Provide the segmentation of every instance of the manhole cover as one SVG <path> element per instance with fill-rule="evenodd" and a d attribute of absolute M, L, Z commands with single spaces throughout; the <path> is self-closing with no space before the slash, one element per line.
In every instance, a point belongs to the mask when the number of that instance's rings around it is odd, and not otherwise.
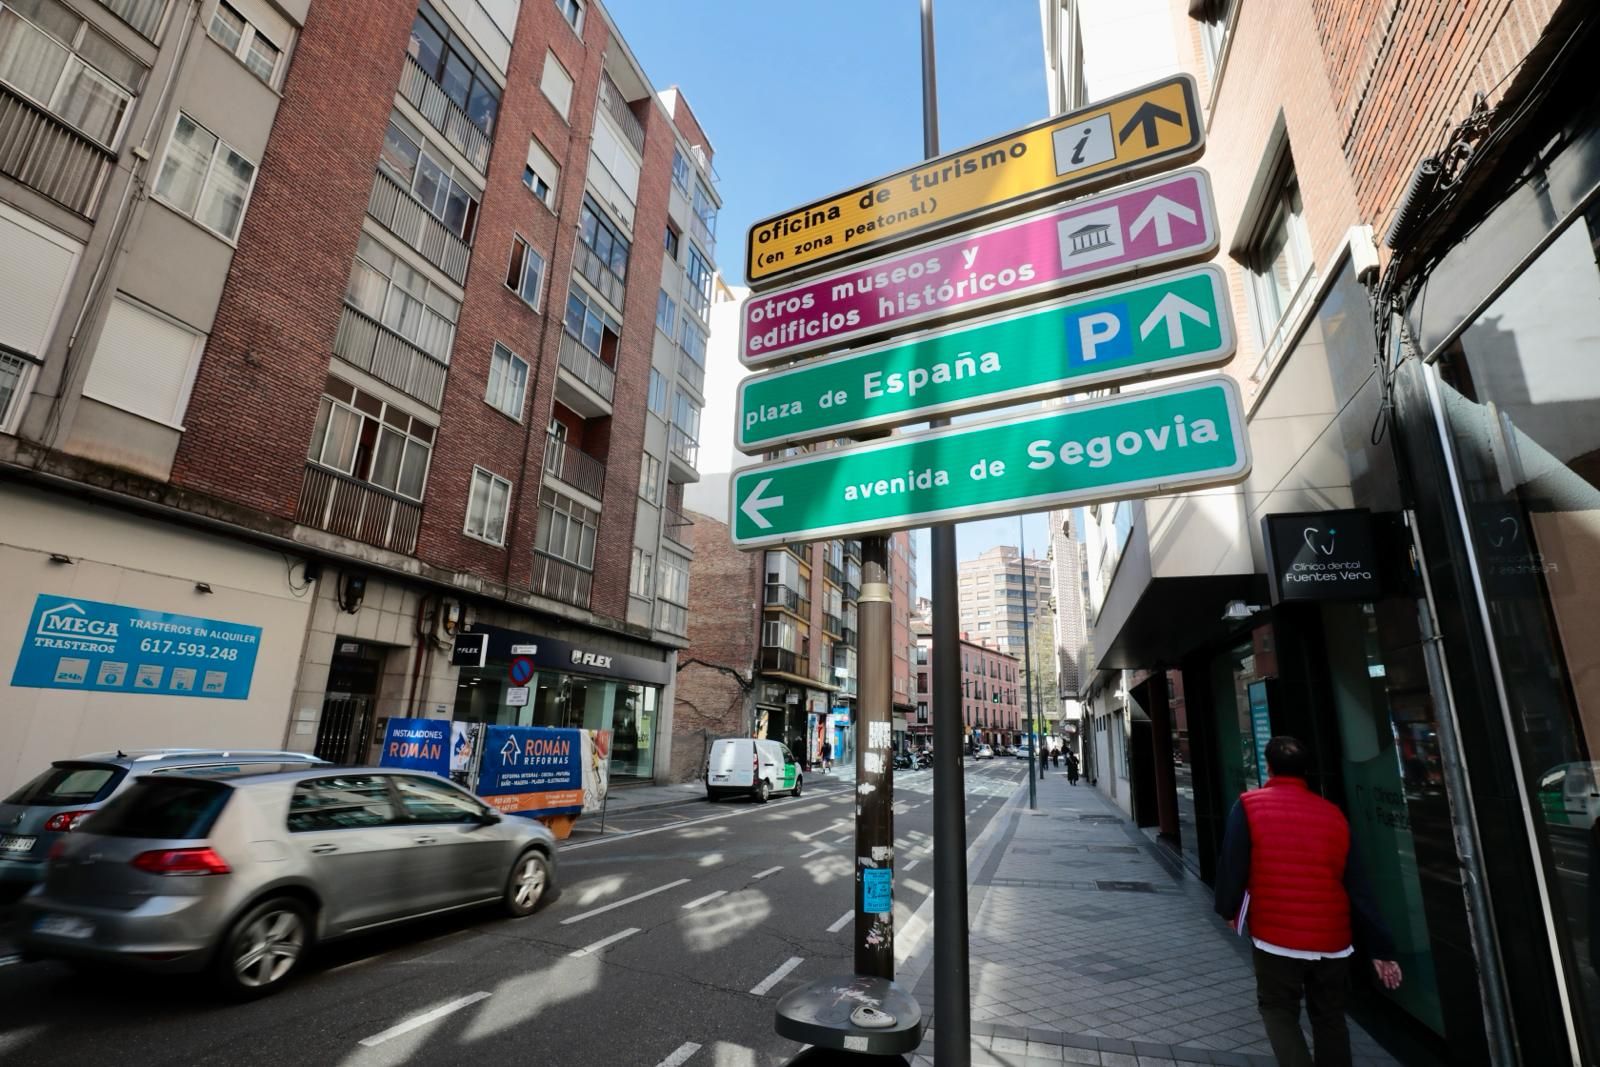
<path fill-rule="evenodd" d="M 1099 889 L 1103 891 L 1141 892 L 1152 893 L 1156 890 L 1150 882 L 1135 881 L 1099 880 L 1095 883 Z"/>

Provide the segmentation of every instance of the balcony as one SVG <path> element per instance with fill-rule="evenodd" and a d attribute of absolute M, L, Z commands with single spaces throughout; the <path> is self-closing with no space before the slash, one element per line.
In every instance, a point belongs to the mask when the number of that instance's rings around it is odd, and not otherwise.
<path fill-rule="evenodd" d="M 346 305 L 343 309 L 334 342 L 334 353 L 341 359 L 367 372 L 435 409 L 441 408 L 447 365 L 352 306 Z"/>
<path fill-rule="evenodd" d="M 639 120 L 633 113 L 628 103 L 608 75 L 602 72 L 599 90 L 599 105 L 613 120 L 634 149 L 642 156 L 645 142 L 645 131 Z"/>
<path fill-rule="evenodd" d="M 557 397 L 567 406 L 585 417 L 611 415 L 616 372 L 569 333 L 563 331 L 560 341 L 558 356 L 559 367 L 567 373 L 558 377 Z"/>
<path fill-rule="evenodd" d="M 422 507 L 419 503 L 315 464 L 306 464 L 296 521 L 339 536 L 408 555 L 415 551 Z"/>
<path fill-rule="evenodd" d="M 679 359 L 679 373 L 682 380 L 697 394 L 703 399 L 705 394 L 704 388 L 705 372 L 704 368 L 685 353 Z"/>
<path fill-rule="evenodd" d="M 580 240 L 574 250 L 574 265 L 577 270 L 606 301 L 619 311 L 624 308 L 626 281 L 613 272 L 587 244 Z"/>
<path fill-rule="evenodd" d="M 850 582 L 847 578 L 842 588 L 843 598 L 847 601 L 858 601 L 860 598 L 860 585 Z"/>
<path fill-rule="evenodd" d="M 688 538 L 688 530 L 694 523 L 680 510 L 669 505 L 664 508 L 664 536 L 681 546 L 692 551 Z"/>
<path fill-rule="evenodd" d="M 537 594 L 585 609 L 589 607 L 592 582 L 592 573 L 574 565 L 536 551 L 533 556 L 532 591 Z"/>
<path fill-rule="evenodd" d="M 600 499 L 603 495 L 606 470 L 603 462 L 553 435 L 548 435 L 544 463 L 544 469 L 546 473 L 569 486 L 596 499 Z"/>
<path fill-rule="evenodd" d="M 669 464 L 674 481 L 683 482 L 697 482 L 699 478 L 697 467 L 699 442 L 680 427 L 674 425 L 670 427 L 669 440 Z"/>
<path fill-rule="evenodd" d="M 384 170 L 376 172 L 367 210 L 371 216 L 407 243 L 458 284 L 464 284 L 471 253 L 471 247 L 452 232 Z"/>
<path fill-rule="evenodd" d="M 776 672 L 807 679 L 811 677 L 810 657 L 801 656 L 794 652 L 779 648 L 763 647 L 760 652 L 759 669 L 763 671 Z"/>
<path fill-rule="evenodd" d="M 92 218 L 113 160 L 110 153 L 32 103 L 0 85 L 0 172 L 18 181 L 80 216 Z"/>
<path fill-rule="evenodd" d="M 859 562 L 862 558 L 862 545 L 859 539 L 844 540 L 844 553 L 847 558 L 853 558 Z"/>
<path fill-rule="evenodd" d="M 785 585 L 769 582 L 765 587 L 763 604 L 768 607 L 782 608 L 804 619 L 809 620 L 811 602 L 797 591 Z"/>
<path fill-rule="evenodd" d="M 400 92 L 482 175 L 486 175 L 491 143 L 490 139 L 423 69 L 409 54 L 401 77 Z"/>
<path fill-rule="evenodd" d="M 822 621 L 823 631 L 830 636 L 837 638 L 841 636 L 842 632 L 842 621 L 840 617 L 832 614 L 824 613 L 822 617 Z"/>
<path fill-rule="evenodd" d="M 830 561 L 824 560 L 823 566 L 825 579 L 841 589 L 845 584 L 844 573 L 841 567 Z"/>
<path fill-rule="evenodd" d="M 842 628 L 839 634 L 839 640 L 841 644 L 852 648 L 858 645 L 859 637 L 858 630 L 852 627 L 847 626 Z"/>

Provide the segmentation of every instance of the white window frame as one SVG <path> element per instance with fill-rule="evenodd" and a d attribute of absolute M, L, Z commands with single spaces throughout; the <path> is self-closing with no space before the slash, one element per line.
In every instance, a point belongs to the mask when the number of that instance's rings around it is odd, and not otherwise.
<path fill-rule="evenodd" d="M 207 335 L 159 309 L 119 292 L 114 296 L 113 303 L 123 303 L 136 310 L 163 321 L 189 335 L 192 339 L 182 384 L 176 397 L 172 412 L 168 415 L 133 410 L 117 400 L 96 393 L 87 387 L 82 391 L 85 396 L 143 419 L 181 431 L 185 430 L 184 418 L 207 340 Z"/>
<path fill-rule="evenodd" d="M 1261 359 L 1251 377 L 1258 382 L 1282 354 L 1284 343 L 1308 296 L 1316 287 L 1317 271 L 1304 211 L 1304 199 L 1292 159 L 1285 149 L 1261 208 L 1260 219 L 1241 257 L 1245 272 L 1251 316 L 1255 324 Z M 1269 302 L 1275 306 L 1278 302 L 1276 288 L 1262 259 L 1263 248 L 1281 225 L 1285 231 L 1285 249 L 1292 264 L 1298 263 L 1301 273 L 1269 322 Z M 1292 210 L 1291 199 L 1297 195 L 1300 200 L 1300 211 Z"/>
<path fill-rule="evenodd" d="M 570 123 L 570 115 L 572 100 L 572 94 L 575 90 L 575 82 L 570 73 L 551 50 L 547 49 L 545 63 L 541 70 L 539 85 L 541 93 L 565 122 Z M 566 80 L 567 88 L 567 99 L 564 105 L 553 97 L 545 88 L 546 75 L 552 63 Z"/>
<path fill-rule="evenodd" d="M 308 447 L 308 462 L 320 468 L 332 471 L 399 499 L 421 503 L 426 496 L 428 476 L 431 471 L 432 454 L 437 444 L 437 427 L 412 415 L 404 408 L 385 401 L 373 394 L 367 393 L 381 403 L 377 414 L 364 411 L 353 402 L 337 398 L 324 391 L 319 402 L 319 421 L 321 403 L 327 403 L 329 410 L 329 420 L 321 425 L 320 434 L 315 431 Z M 378 424 L 378 434 L 366 477 L 355 472 L 354 462 L 359 450 L 352 449 L 352 466 L 346 469 L 322 461 L 322 455 L 326 450 L 327 434 L 332 424 L 332 412 L 342 410 L 357 419 L 356 439 L 359 443 L 363 421 L 370 420 Z M 400 475 L 405 469 L 405 452 L 396 469 L 396 486 L 391 488 L 374 481 L 371 475 L 378 458 L 377 444 L 385 432 L 397 434 L 407 443 L 415 442 L 426 450 L 418 493 L 414 496 L 399 488 L 401 481 Z M 391 407 L 408 417 L 407 428 L 403 429 L 390 423 L 385 417 Z M 410 425 L 419 422 L 428 425 L 434 436 L 426 441 L 410 432 Z M 355 393 L 364 392 L 340 380 Z"/>
<path fill-rule="evenodd" d="M 127 129 L 148 69 L 141 64 L 141 84 L 137 86 L 124 85 L 81 56 L 78 51 L 88 34 L 94 34 L 113 47 L 127 55 L 113 39 L 94 28 L 81 14 L 65 3 L 58 5 L 80 21 L 71 41 L 65 41 L 50 31 L 26 17 L 21 11 L 0 2 L 0 8 L 52 44 L 64 50 L 67 56 L 47 99 L 33 97 L 18 86 L 7 84 L 17 94 L 35 103 L 61 122 L 89 139 L 110 149 L 117 147 Z M 88 71 L 120 94 L 124 102 L 116 127 L 109 139 L 102 141 L 61 116 L 62 98 L 72 84 L 78 69 Z M 137 63 L 137 59 L 129 55 L 130 59 Z"/>
<path fill-rule="evenodd" d="M 509 262 L 506 285 L 514 294 L 536 312 L 539 312 L 546 287 L 548 265 L 543 255 L 538 252 L 527 239 L 518 234 L 513 234 L 513 263 L 519 247 L 522 249 L 522 265 L 516 285 L 512 286 L 511 265 Z M 525 291 L 527 277 L 531 264 L 537 261 L 538 279 L 533 299 L 529 299 Z"/>
<path fill-rule="evenodd" d="M 564 21 L 581 40 L 587 7 L 585 0 L 555 0 L 555 6 L 562 16 Z M 570 8 L 575 14 L 569 18 L 568 12 Z"/>
<path fill-rule="evenodd" d="M 447 366 L 451 360 L 461 301 L 369 231 L 360 233 L 345 296 L 346 303 Z M 352 284 L 356 278 L 359 265 L 385 281 L 384 296 L 377 314 L 361 306 L 352 296 Z M 418 319 L 419 330 L 413 335 L 407 335 L 403 330 L 389 322 L 391 301 L 411 300 L 421 307 Z M 427 348 L 422 342 L 421 324 L 429 314 L 448 324 L 448 342 L 442 355 Z M 396 280 L 394 266 L 403 265 L 423 277 L 426 287 L 421 295 L 408 290 Z M 362 253 L 361 241 L 368 242 L 391 257 L 394 265 L 387 274 Z M 447 317 L 438 303 L 442 299 L 454 306 L 456 318 Z"/>
<path fill-rule="evenodd" d="M 556 211 L 556 203 L 560 180 L 560 167 L 548 151 L 536 138 L 530 137 L 530 145 L 524 173 L 524 185 L 553 215 Z M 547 194 L 541 196 L 534 185 L 526 179 L 530 172 L 547 186 Z"/>
<path fill-rule="evenodd" d="M 669 338 L 674 338 L 675 334 L 678 315 L 678 304 L 665 289 L 660 289 L 658 295 L 658 303 L 655 322 L 657 329 L 661 331 Z"/>
<path fill-rule="evenodd" d="M 664 464 L 660 459 L 647 451 L 642 451 L 639 495 L 646 503 L 659 508 L 663 501 L 663 474 Z"/>
<path fill-rule="evenodd" d="M 288 51 L 287 44 L 280 44 L 258 28 L 239 8 L 225 0 L 218 0 L 207 24 L 207 37 L 228 52 L 228 47 L 213 31 L 219 12 L 225 7 L 243 22 L 245 27 L 238 44 L 230 51 L 234 58 L 265 85 L 276 92 L 285 65 L 284 61 Z M 277 51 L 271 74 L 265 78 L 249 64 L 250 47 L 258 37 Z"/>
<path fill-rule="evenodd" d="M 653 600 L 655 595 L 654 554 L 646 551 L 638 546 L 633 546 L 630 573 L 630 595 L 647 601 Z"/>
<path fill-rule="evenodd" d="M 474 465 L 472 472 L 463 530 L 465 536 L 499 547 L 503 547 L 510 524 L 510 503 L 514 486 L 512 482 L 484 468 Z M 498 536 L 491 536 L 487 526 L 493 499 L 492 494 L 484 499 L 483 529 L 475 532 L 472 527 L 472 517 L 475 501 L 479 498 L 480 485 L 486 493 L 491 494 L 496 487 L 504 487 L 504 507 L 501 513 Z"/>
<path fill-rule="evenodd" d="M 491 365 L 486 384 L 485 402 L 505 416 L 520 423 L 525 405 L 530 367 L 528 362 L 497 341 L 491 353 Z M 518 365 L 522 366 L 521 384 L 516 390 L 516 401 L 514 407 L 510 409 L 500 401 L 507 399 L 506 394 L 515 378 L 508 371 Z M 495 397 L 494 386 L 496 378 L 495 364 L 503 356 L 508 368 L 500 373 L 500 397 Z"/>
<path fill-rule="evenodd" d="M 670 387 L 666 377 L 658 368 L 652 367 L 650 372 L 649 389 L 647 396 L 647 409 L 649 413 L 666 421 L 670 404 Z M 657 402 L 659 397 L 659 407 Z"/>
<path fill-rule="evenodd" d="M 196 201 L 195 210 L 203 203 L 221 152 L 224 148 L 250 164 L 252 169 L 249 183 L 245 191 L 237 228 L 241 230 L 252 200 L 254 186 L 259 175 L 259 163 L 240 152 L 210 129 L 179 109 L 175 114 L 169 129 L 161 157 L 155 169 L 156 180 L 152 185 L 152 198 L 233 247 L 237 247 L 238 231 L 230 236 L 214 229 L 159 192 L 160 178 L 170 153 L 178 122 L 185 118 L 216 140 Z"/>

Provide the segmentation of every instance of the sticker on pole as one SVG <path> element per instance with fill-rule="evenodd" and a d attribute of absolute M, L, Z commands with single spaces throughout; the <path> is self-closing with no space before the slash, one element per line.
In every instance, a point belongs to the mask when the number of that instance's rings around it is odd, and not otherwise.
<path fill-rule="evenodd" d="M 891 868 L 882 867 L 862 869 L 863 899 L 863 911 L 869 914 L 884 914 L 892 911 L 892 885 L 893 873 Z"/>

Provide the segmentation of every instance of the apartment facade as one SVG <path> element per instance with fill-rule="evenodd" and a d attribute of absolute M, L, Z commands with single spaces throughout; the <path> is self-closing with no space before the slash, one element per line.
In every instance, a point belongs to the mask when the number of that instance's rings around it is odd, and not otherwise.
<path fill-rule="evenodd" d="M 690 537 L 680 501 L 695 472 L 719 199 L 710 143 L 681 92 L 654 88 L 601 5 L 587 0 L 419 0 L 415 5 L 242 0 L 32 0 L 1 5 L 0 123 L 13 123 L 0 173 L 0 224 L 10 227 L 0 288 L 32 297 L 0 322 L 0 490 L 19 521 L 0 532 L 6 600 L 35 608 L 0 627 L 0 659 L 19 648 L 6 710 L 15 735 L 29 737 L 0 779 L 89 746 L 285 744 L 342 760 L 366 760 L 390 715 L 581 726 L 610 731 L 612 776 L 646 780 L 668 774 L 675 654 L 686 644 Z M 67 600 L 83 627 L 123 618 L 250 639 L 224 671 L 184 661 L 229 649 L 101 644 L 41 680 L 37 634 Z M 458 634 L 487 634 L 482 664 L 453 664 Z M 531 660 L 527 684 L 512 684 L 511 660 Z"/>
<path fill-rule="evenodd" d="M 960 639 L 962 698 L 962 741 L 970 749 L 982 744 L 1017 744 L 1023 740 L 1026 729 L 1022 691 L 1024 674 L 1018 658 L 963 634 Z M 916 707 L 907 739 L 911 745 L 921 747 L 932 743 L 933 713 L 931 694 L 933 651 L 931 623 L 920 617 L 911 624 L 915 635 Z"/>
<path fill-rule="evenodd" d="M 1000 651 L 1021 658 L 1025 643 L 1025 632 L 1037 624 L 1036 618 L 1047 598 L 1051 596 L 1050 565 L 1043 557 L 1023 557 L 1015 546 L 996 546 L 972 559 L 958 563 L 958 592 L 961 628 L 976 640 L 991 644 Z"/>
<path fill-rule="evenodd" d="M 1594 353 L 1599 118 L 1588 83 L 1598 43 L 1593 5 L 1536 0 L 1391 5 L 1344 0 L 1172 2 L 1180 65 L 1197 76 L 1206 105 L 1208 153 L 1241 348 L 1229 369 L 1245 396 L 1255 469 L 1241 486 L 1087 508 L 1091 673 L 1084 674 L 1086 770 L 1203 877 L 1211 877 L 1224 820 L 1239 793 L 1264 779 L 1261 748 L 1275 732 L 1302 736 L 1317 756 L 1313 785 L 1344 808 L 1399 947 L 1406 983 L 1359 997 L 1364 1023 L 1399 1046 L 1450 1062 L 1588 1063 L 1600 1055 L 1600 989 L 1586 860 L 1600 814 L 1589 802 L 1597 770 L 1586 604 L 1592 596 L 1595 395 L 1582 353 Z"/>

